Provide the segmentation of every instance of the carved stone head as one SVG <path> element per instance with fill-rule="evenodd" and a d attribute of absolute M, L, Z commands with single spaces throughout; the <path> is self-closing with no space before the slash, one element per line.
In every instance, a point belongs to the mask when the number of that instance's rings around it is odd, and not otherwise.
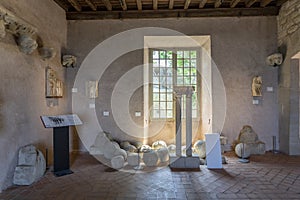
<path fill-rule="evenodd" d="M 36 41 L 31 35 L 23 34 L 25 35 L 19 35 L 17 38 L 17 43 L 19 47 L 20 51 L 21 51 L 26 54 L 31 54 L 38 46 L 37 42 Z"/>
<path fill-rule="evenodd" d="M 64 55 L 62 58 L 62 65 L 65 67 L 74 67 L 76 63 L 77 58 L 75 56 L 71 55 Z"/>
<path fill-rule="evenodd" d="M 268 65 L 275 67 L 281 65 L 283 61 L 283 55 L 280 53 L 275 53 L 267 57 L 266 62 Z"/>

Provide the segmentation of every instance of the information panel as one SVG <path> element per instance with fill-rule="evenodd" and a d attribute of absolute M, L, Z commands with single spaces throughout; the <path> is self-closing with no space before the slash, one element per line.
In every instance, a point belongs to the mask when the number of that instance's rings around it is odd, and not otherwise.
<path fill-rule="evenodd" d="M 45 128 L 49 128 L 62 127 L 66 126 L 81 125 L 82 123 L 83 122 L 79 119 L 78 115 L 74 114 L 69 114 L 71 115 L 65 115 L 47 116 L 41 116 L 41 119 L 43 123 Z"/>

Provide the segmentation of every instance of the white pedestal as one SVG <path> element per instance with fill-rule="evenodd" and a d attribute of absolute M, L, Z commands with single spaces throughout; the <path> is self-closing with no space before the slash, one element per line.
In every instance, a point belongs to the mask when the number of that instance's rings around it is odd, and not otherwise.
<path fill-rule="evenodd" d="M 207 168 L 210 169 L 221 169 L 222 167 L 222 159 L 221 152 L 220 139 L 220 135 L 217 133 L 211 133 L 209 134 L 205 134 L 206 140 L 206 156 Z"/>

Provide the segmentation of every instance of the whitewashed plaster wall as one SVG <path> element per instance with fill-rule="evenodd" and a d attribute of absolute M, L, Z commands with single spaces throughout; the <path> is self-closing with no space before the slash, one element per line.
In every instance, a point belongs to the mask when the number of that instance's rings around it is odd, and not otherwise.
<path fill-rule="evenodd" d="M 251 125 L 258 135 L 260 139 L 266 143 L 267 149 L 272 149 L 272 136 L 278 136 L 278 69 L 266 66 L 265 60 L 268 55 L 277 51 L 277 24 L 276 17 L 233 17 L 229 18 L 216 18 L 182 19 L 128 20 L 120 20 L 68 21 L 68 52 L 75 54 L 78 58 L 78 66 L 95 46 L 112 36 L 123 31 L 135 28 L 146 27 L 158 27 L 167 28 L 182 32 L 187 35 L 211 35 L 212 57 L 220 71 L 225 85 L 227 98 L 227 108 L 225 124 L 222 133 L 229 138 L 230 143 L 238 137 L 239 132 L 244 125 Z M 128 53 L 115 60 L 105 72 L 99 83 L 99 96 L 96 100 L 96 109 L 99 121 L 104 130 L 111 133 L 117 139 L 132 139 L 118 128 L 112 116 L 106 117 L 101 116 L 103 111 L 111 111 L 111 96 L 115 85 L 122 75 L 134 67 L 143 64 L 143 50 Z M 134 111 L 143 111 L 143 88 L 139 88 L 132 97 L 129 106 L 133 120 L 140 124 L 143 124 L 143 119 L 134 117 Z M 259 100 L 259 105 L 253 105 L 252 102 L 251 86 L 252 78 L 257 75 L 263 76 L 263 96 Z M 77 70 L 76 68 L 70 68 L 67 73 L 70 87 L 73 83 Z M 267 92 L 265 87 L 274 87 L 274 92 Z M 143 74 L 141 71 L 141 77 L 136 77 L 136 79 L 142 79 Z M 101 67 L 100 61 L 98 66 Z"/>
<path fill-rule="evenodd" d="M 46 61 L 42 60 L 36 51 L 31 55 L 26 55 L 20 52 L 15 42 L 14 38 L 11 34 L 7 34 L 5 38 L 0 39 L 0 78 L 1 82 L 0 91 L 0 185 L 0 191 L 11 185 L 14 169 L 17 163 L 17 153 L 20 147 L 29 144 L 34 144 L 45 153 L 45 148 L 49 149 L 50 165 L 52 161 L 52 130 L 44 128 L 40 119 L 40 115 L 63 114 L 67 112 L 67 98 L 66 94 L 62 99 L 56 100 L 50 100 L 45 98 L 45 68 L 48 66 L 52 67 L 58 74 L 60 79 L 65 83 L 65 71 L 60 64 L 60 50 L 66 46 L 67 26 L 64 10 L 59 7 L 51 0 L 44 0 L 40 1 L 34 0 L 21 0 L 17 1 L 7 0 L 0 0 L 0 6 L 9 10 L 16 16 L 28 22 L 37 28 L 37 32 L 43 41 L 44 45 L 55 49 L 56 55 L 52 60 Z M 52 103 L 59 105 L 53 107 L 49 106 Z"/>

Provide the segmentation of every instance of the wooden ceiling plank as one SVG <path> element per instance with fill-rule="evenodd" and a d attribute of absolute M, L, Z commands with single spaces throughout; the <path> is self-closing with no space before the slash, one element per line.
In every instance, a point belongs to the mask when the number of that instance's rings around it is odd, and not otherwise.
<path fill-rule="evenodd" d="M 54 0 L 58 5 L 66 11 L 68 11 L 68 6 L 60 0 Z"/>
<path fill-rule="evenodd" d="M 97 10 L 97 6 L 91 1 L 93 0 L 85 0 L 85 1 L 93 11 L 96 11 Z"/>
<path fill-rule="evenodd" d="M 81 10 L 81 5 L 76 1 L 78 0 L 68 0 L 68 1 L 79 13 Z"/>
<path fill-rule="evenodd" d="M 266 6 L 274 0 L 261 0 L 260 5 L 261 7 L 265 7 Z"/>
<path fill-rule="evenodd" d="M 230 4 L 230 7 L 233 8 L 241 1 L 239 0 L 232 0 Z"/>
<path fill-rule="evenodd" d="M 125 0 L 119 0 L 120 2 L 121 8 L 122 6 L 123 11 L 127 10 L 127 5 Z"/>
<path fill-rule="evenodd" d="M 189 6 L 191 2 L 191 0 L 185 0 L 184 8 L 185 10 L 188 9 Z"/>
<path fill-rule="evenodd" d="M 221 5 L 223 1 L 224 0 L 216 0 L 215 4 L 214 5 L 215 8 L 219 8 Z"/>
<path fill-rule="evenodd" d="M 277 0 L 276 5 L 277 6 L 279 7 L 283 5 L 282 4 L 288 1 L 289 0 Z"/>
<path fill-rule="evenodd" d="M 200 0 L 199 7 L 200 8 L 204 8 L 204 7 L 208 0 Z"/>
<path fill-rule="evenodd" d="M 158 8 L 158 0 L 153 0 L 153 10 L 157 10 Z"/>
<path fill-rule="evenodd" d="M 112 11 L 112 6 L 110 2 L 110 0 L 102 0 L 103 3 L 108 11 Z"/>
<path fill-rule="evenodd" d="M 142 1 L 140 0 L 136 0 L 137 7 L 140 12 L 142 9 Z"/>
<path fill-rule="evenodd" d="M 169 0 L 169 9 L 173 9 L 174 5 L 174 0 Z"/>
<path fill-rule="evenodd" d="M 257 1 L 255 0 L 249 0 L 244 3 L 246 3 L 246 7 L 249 8 Z"/>
<path fill-rule="evenodd" d="M 277 16 L 279 12 L 279 7 L 267 7 L 263 8 L 259 7 L 260 8 L 237 8 L 233 9 L 227 8 L 211 8 L 203 9 L 199 13 L 199 9 L 179 10 L 155 10 L 157 11 L 152 10 L 148 10 L 138 11 L 139 10 L 131 11 L 104 11 L 98 12 L 100 11 L 78 12 L 66 12 L 67 20 L 96 20 L 103 19 L 101 20 L 108 19 L 138 19 L 161 18 L 178 18 L 183 17 L 181 18 L 193 17 L 197 18 L 204 17 L 232 17 L 236 16 L 240 17 L 247 16 Z"/>

